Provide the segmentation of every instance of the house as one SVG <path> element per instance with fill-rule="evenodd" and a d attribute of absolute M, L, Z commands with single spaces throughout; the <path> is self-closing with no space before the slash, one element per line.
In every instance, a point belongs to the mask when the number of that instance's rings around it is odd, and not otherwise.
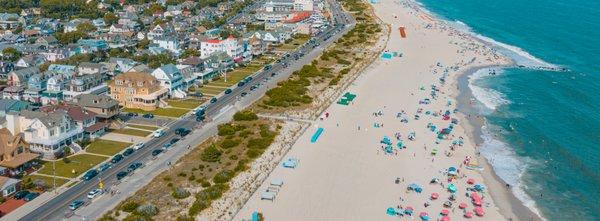
<path fill-rule="evenodd" d="M 296 11 L 313 11 L 314 9 L 314 4 L 313 0 L 294 0 L 293 5 L 293 10 Z"/>
<path fill-rule="evenodd" d="M 80 49 L 79 49 L 81 53 L 92 53 L 98 51 L 104 51 L 109 49 L 108 44 L 105 40 L 93 39 L 81 39 L 77 41 L 77 45 L 78 45 Z"/>
<path fill-rule="evenodd" d="M 28 68 L 27 68 L 16 70 L 11 71 L 8 75 L 7 80 L 7 85 L 10 86 L 18 86 L 25 85 L 27 81 L 27 79 L 33 75 L 41 73 L 38 67 L 30 67 Z"/>
<path fill-rule="evenodd" d="M 10 33 L 7 33 L 3 35 L 0 35 L 0 43 L 13 44 L 20 44 L 25 42 L 26 40 L 26 39 L 23 35 L 19 35 Z"/>
<path fill-rule="evenodd" d="M 77 66 L 77 70 L 78 74 L 82 75 L 95 74 L 106 75 L 108 71 L 104 64 L 96 63 L 86 62 L 82 62 Z"/>
<path fill-rule="evenodd" d="M 252 37 L 247 38 L 246 42 L 248 47 L 247 50 L 248 51 L 254 56 L 256 56 L 260 55 L 264 53 L 266 47 L 262 39 L 254 35 L 250 36 Z"/>
<path fill-rule="evenodd" d="M 208 68 L 212 69 L 215 73 L 221 73 L 229 69 L 235 64 L 233 60 L 227 53 L 223 52 L 218 52 L 214 53 L 210 56 L 204 59 L 205 63 L 205 66 L 208 70 Z M 204 77 L 203 77 L 203 79 L 208 79 Z"/>
<path fill-rule="evenodd" d="M 53 48 L 55 49 L 50 49 L 46 51 L 38 53 L 43 56 L 46 61 L 50 62 L 54 62 L 56 61 L 65 59 L 69 57 L 69 53 L 68 50 L 60 48 Z"/>
<path fill-rule="evenodd" d="M 109 29 L 109 33 L 120 33 L 129 32 L 131 31 L 128 26 L 127 26 L 123 24 L 113 24 Z"/>
<path fill-rule="evenodd" d="M 72 99 L 76 96 L 82 94 L 95 94 L 97 95 L 106 93 L 108 91 L 108 87 L 104 82 L 103 74 L 97 73 L 95 74 L 90 74 L 74 76 L 67 85 L 63 93 L 64 99 L 68 101 Z"/>
<path fill-rule="evenodd" d="M 30 152 L 29 148 L 29 144 L 25 142 L 23 133 L 18 133 L 13 135 L 10 130 L 6 128 L 2 128 L 0 131 L 0 166 L 5 168 L 2 174 L 10 176 L 15 176 L 25 171 L 30 168 L 32 164 L 35 159 L 39 158 L 40 155 L 35 153 Z M 5 192 L 5 188 L 2 188 L 3 190 L 3 196 L 13 193 L 9 191 Z M 0 177 L 0 186 L 3 186 L 2 181 L 3 177 Z"/>
<path fill-rule="evenodd" d="M 103 29 L 106 25 L 105 21 L 103 20 L 105 19 L 100 18 L 92 20 L 92 25 L 94 25 L 98 30 Z"/>
<path fill-rule="evenodd" d="M 76 68 L 76 66 L 70 65 L 54 64 L 50 64 L 48 67 L 47 71 L 49 71 L 53 73 L 55 73 L 51 75 L 58 74 L 67 75 L 71 75 L 75 74 Z"/>
<path fill-rule="evenodd" d="M 112 118 L 118 115 L 120 111 L 119 104 L 117 101 L 106 95 L 85 94 L 81 94 L 76 96 L 73 100 L 73 102 L 82 107 L 86 110 L 92 112 L 96 114 L 96 118 L 103 120 Z"/>
<path fill-rule="evenodd" d="M 215 39 L 202 41 L 201 46 L 201 58 L 206 58 L 214 53 L 219 52 L 225 52 L 237 62 L 242 59 L 243 47 L 240 41 L 231 36 L 226 39 L 222 40 Z"/>
<path fill-rule="evenodd" d="M 128 71 L 138 64 L 138 62 L 128 58 L 120 58 L 110 57 L 108 63 L 116 64 L 116 68 L 115 70 L 116 72 L 123 73 Z"/>
<path fill-rule="evenodd" d="M 231 10 L 231 3 L 229 2 L 221 2 L 217 4 L 217 7 L 220 12 L 226 12 L 230 10 Z"/>
<path fill-rule="evenodd" d="M 153 76 L 149 74 L 140 72 L 127 72 L 117 76 L 109 83 L 110 95 L 114 100 L 118 101 L 120 105 L 126 108 L 136 108 L 148 111 L 152 111 L 159 107 L 161 101 L 160 99 L 168 95 L 169 89 L 170 88 L 162 87 L 160 82 Z"/>
<path fill-rule="evenodd" d="M 150 41 L 151 40 L 155 38 L 158 38 L 172 34 L 174 32 L 173 28 L 165 23 L 161 24 L 159 24 L 154 27 L 153 29 L 148 32 L 147 37 Z"/>
<path fill-rule="evenodd" d="M 29 147 L 32 152 L 41 154 L 43 158 L 53 159 L 62 156 L 64 148 L 73 145 L 75 141 L 83 139 L 83 128 L 77 126 L 76 122 L 64 111 L 57 111 L 49 113 L 35 111 L 23 110 L 16 113 L 8 113 L 6 116 L 6 128 L 13 134 L 23 133 L 23 137 L 25 142 L 29 143 Z"/>
<path fill-rule="evenodd" d="M 54 36 L 50 35 L 49 36 L 45 36 L 37 38 L 35 42 L 37 44 L 43 45 L 47 48 L 49 48 L 57 46 L 59 42 L 58 41 Z"/>
<path fill-rule="evenodd" d="M 77 18 L 67 22 L 64 26 L 64 33 L 73 32 L 73 31 L 77 31 L 77 26 L 80 24 L 87 23 L 91 23 L 91 19 Z"/>
<path fill-rule="evenodd" d="M 41 103 L 42 91 L 46 90 L 47 82 L 47 76 L 45 75 L 40 74 L 36 74 L 31 76 L 28 80 L 28 86 L 26 90 L 24 91 L 23 100 L 35 103 Z"/>
<path fill-rule="evenodd" d="M 12 112 L 17 112 L 25 109 L 29 109 L 29 107 L 30 107 L 28 102 L 10 99 L 0 99 L 0 117 L 4 117 L 7 113 Z"/>
<path fill-rule="evenodd" d="M 2 195 L 2 197 L 8 197 L 13 194 L 17 191 L 20 190 L 20 180 L 18 179 L 8 177 L 4 176 L 0 176 L 0 188 Z"/>
<path fill-rule="evenodd" d="M 74 74 L 56 74 L 53 76 L 48 78 L 47 85 L 47 89 L 42 92 L 42 96 L 41 100 L 42 104 L 57 103 L 64 99 L 63 91 L 66 87 L 70 80 Z"/>
<path fill-rule="evenodd" d="M 4 88 L 2 96 L 3 99 L 9 99 L 20 100 L 23 98 L 24 92 L 24 87 L 22 86 L 9 86 L 5 88 Z"/>
<path fill-rule="evenodd" d="M 6 79 L 9 73 L 14 70 L 14 63 L 10 62 L 2 61 L 0 61 L 0 79 Z"/>
<path fill-rule="evenodd" d="M 19 15 L 15 13 L 0 13 L 0 30 L 10 30 L 15 29 L 20 26 L 21 22 L 21 19 Z"/>
<path fill-rule="evenodd" d="M 30 54 L 32 55 L 28 55 L 24 56 L 17 61 L 15 65 L 16 67 L 20 68 L 24 68 L 35 67 L 40 65 L 46 62 L 44 56 L 37 54 Z"/>
<path fill-rule="evenodd" d="M 169 89 L 169 94 L 174 97 L 182 98 L 186 96 L 185 91 L 184 93 L 182 89 L 183 83 L 183 76 L 176 66 L 172 64 L 166 64 L 154 70 L 151 74 L 154 78 L 155 77 L 162 87 Z"/>
<path fill-rule="evenodd" d="M 154 37 L 152 40 L 153 43 L 158 44 L 158 46 L 167 50 L 171 52 L 176 55 L 180 54 L 181 50 L 179 41 L 175 38 L 170 36 L 167 36 L 163 37 Z"/>
<path fill-rule="evenodd" d="M 72 104 L 61 103 L 62 104 L 51 106 L 45 106 L 40 109 L 40 111 L 49 113 L 61 110 L 62 111 L 66 112 L 69 117 L 71 117 L 76 124 L 78 128 L 83 128 L 83 138 L 95 139 L 99 137 L 105 133 L 109 123 L 103 122 L 97 122 L 96 113 L 86 110 L 82 107 Z"/>

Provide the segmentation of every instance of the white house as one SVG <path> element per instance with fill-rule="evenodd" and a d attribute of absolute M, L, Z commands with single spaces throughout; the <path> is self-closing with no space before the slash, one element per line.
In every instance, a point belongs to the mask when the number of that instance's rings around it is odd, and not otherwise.
<path fill-rule="evenodd" d="M 169 95 L 174 97 L 181 98 L 187 96 L 183 89 L 183 76 L 175 65 L 171 64 L 167 64 L 160 67 L 154 70 L 151 74 L 154 77 L 159 81 L 161 86 L 169 89 Z"/>
<path fill-rule="evenodd" d="M 156 37 L 152 39 L 152 42 L 159 45 L 159 47 L 163 48 L 177 55 L 181 52 L 180 44 L 178 40 L 176 38 L 172 37 Z"/>
<path fill-rule="evenodd" d="M 203 59 L 208 57 L 212 54 L 216 52 L 225 52 L 237 62 L 242 59 L 242 57 L 244 50 L 243 43 L 238 40 L 232 36 L 231 36 L 226 39 L 222 40 L 215 39 L 205 40 L 201 42 L 201 58 Z"/>
<path fill-rule="evenodd" d="M 296 11 L 313 11 L 313 0 L 294 0 L 293 6 L 293 10 Z"/>
<path fill-rule="evenodd" d="M 10 113 L 6 115 L 6 127 L 14 134 L 23 133 L 25 141 L 30 144 L 30 151 L 40 153 L 45 158 L 53 159 L 60 155 L 67 146 L 73 145 L 75 141 L 82 139 L 83 135 L 83 128 L 77 126 L 76 122 L 63 111 L 59 111 L 47 113 L 37 111 L 21 110 L 23 111 Z"/>

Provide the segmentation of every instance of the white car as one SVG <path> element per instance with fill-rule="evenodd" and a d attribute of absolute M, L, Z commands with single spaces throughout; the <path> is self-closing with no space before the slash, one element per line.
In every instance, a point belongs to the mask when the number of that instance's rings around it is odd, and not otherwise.
<path fill-rule="evenodd" d="M 166 133 L 161 129 L 156 130 L 155 132 L 153 132 L 152 136 L 156 138 L 158 138 L 164 135 Z"/>
<path fill-rule="evenodd" d="M 136 143 L 133 147 L 134 150 L 138 150 L 144 147 L 145 144 L 142 142 L 138 142 L 140 143 Z"/>
<path fill-rule="evenodd" d="M 97 196 L 101 195 L 104 192 L 100 189 L 93 189 L 95 190 L 91 190 L 89 193 L 88 191 L 87 198 L 92 199 L 96 197 Z"/>

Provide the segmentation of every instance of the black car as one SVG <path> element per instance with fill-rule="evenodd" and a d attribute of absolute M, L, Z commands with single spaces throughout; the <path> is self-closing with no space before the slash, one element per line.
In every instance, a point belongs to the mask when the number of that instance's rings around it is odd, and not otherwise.
<path fill-rule="evenodd" d="M 31 192 L 28 194 L 24 197 L 23 196 L 23 200 L 25 200 L 27 202 L 31 201 L 39 196 L 40 194 L 35 192 Z"/>
<path fill-rule="evenodd" d="M 87 181 L 92 179 L 93 178 L 99 173 L 98 170 L 94 169 L 92 169 L 88 171 L 84 174 L 83 179 Z"/>
<path fill-rule="evenodd" d="M 149 113 L 147 113 L 142 116 L 145 118 L 150 119 L 154 118 L 154 115 Z"/>
<path fill-rule="evenodd" d="M 194 119 L 198 122 L 202 122 L 201 121 L 205 120 L 205 116 L 196 116 L 196 119 Z"/>
<path fill-rule="evenodd" d="M 129 149 L 126 149 L 123 153 L 124 156 L 128 156 L 132 154 L 133 154 L 134 150 L 131 148 L 127 148 Z"/>
<path fill-rule="evenodd" d="M 212 99 L 211 97 L 210 103 L 216 103 L 217 102 L 217 98 L 213 97 Z"/>
<path fill-rule="evenodd" d="M 226 94 L 228 94 L 232 93 L 232 90 L 231 89 L 227 89 L 223 92 Z"/>
<path fill-rule="evenodd" d="M 16 192 L 13 196 L 14 199 L 22 199 L 31 192 L 24 190 L 23 190 L 21 191 Z"/>
<path fill-rule="evenodd" d="M 274 71 L 272 74 L 271 72 L 271 77 L 273 77 L 277 75 Z"/>
<path fill-rule="evenodd" d="M 115 155 L 111 160 L 111 164 L 112 163 L 114 164 L 119 162 L 124 158 L 123 155 L 119 154 Z"/>
<path fill-rule="evenodd" d="M 131 117 L 138 116 L 138 113 L 127 113 L 127 116 Z"/>
<path fill-rule="evenodd" d="M 187 135 L 191 132 L 191 130 L 184 128 L 177 128 L 174 133 L 177 135 L 178 135 L 182 137 L 183 137 Z"/>
<path fill-rule="evenodd" d="M 117 173 L 116 176 L 118 180 L 120 180 L 127 176 L 128 174 L 128 173 L 124 171 L 121 171 Z"/>
<path fill-rule="evenodd" d="M 243 92 L 239 95 L 242 97 L 245 97 L 247 94 L 247 92 Z"/>
<path fill-rule="evenodd" d="M 129 165 L 127 170 L 129 171 L 127 172 L 131 172 L 137 169 L 142 166 L 142 163 L 138 162 L 134 162 L 136 163 L 133 163 Z"/>
<path fill-rule="evenodd" d="M 245 84 L 245 82 L 243 81 L 239 81 L 241 82 L 238 82 L 237 86 L 240 87 L 244 86 Z"/>
<path fill-rule="evenodd" d="M 170 144 L 174 144 L 180 140 L 179 138 L 174 138 L 170 140 Z"/>
<path fill-rule="evenodd" d="M 162 149 L 156 149 L 154 150 L 153 150 L 151 154 L 153 155 L 151 156 L 156 156 L 161 153 L 162 153 Z"/>

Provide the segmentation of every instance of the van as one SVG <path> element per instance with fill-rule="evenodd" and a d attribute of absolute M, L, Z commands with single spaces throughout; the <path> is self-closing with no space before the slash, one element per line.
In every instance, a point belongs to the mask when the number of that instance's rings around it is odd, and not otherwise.
<path fill-rule="evenodd" d="M 157 129 L 159 130 L 154 131 L 152 135 L 152 137 L 157 138 L 158 138 L 164 135 L 166 133 L 161 129 Z"/>

